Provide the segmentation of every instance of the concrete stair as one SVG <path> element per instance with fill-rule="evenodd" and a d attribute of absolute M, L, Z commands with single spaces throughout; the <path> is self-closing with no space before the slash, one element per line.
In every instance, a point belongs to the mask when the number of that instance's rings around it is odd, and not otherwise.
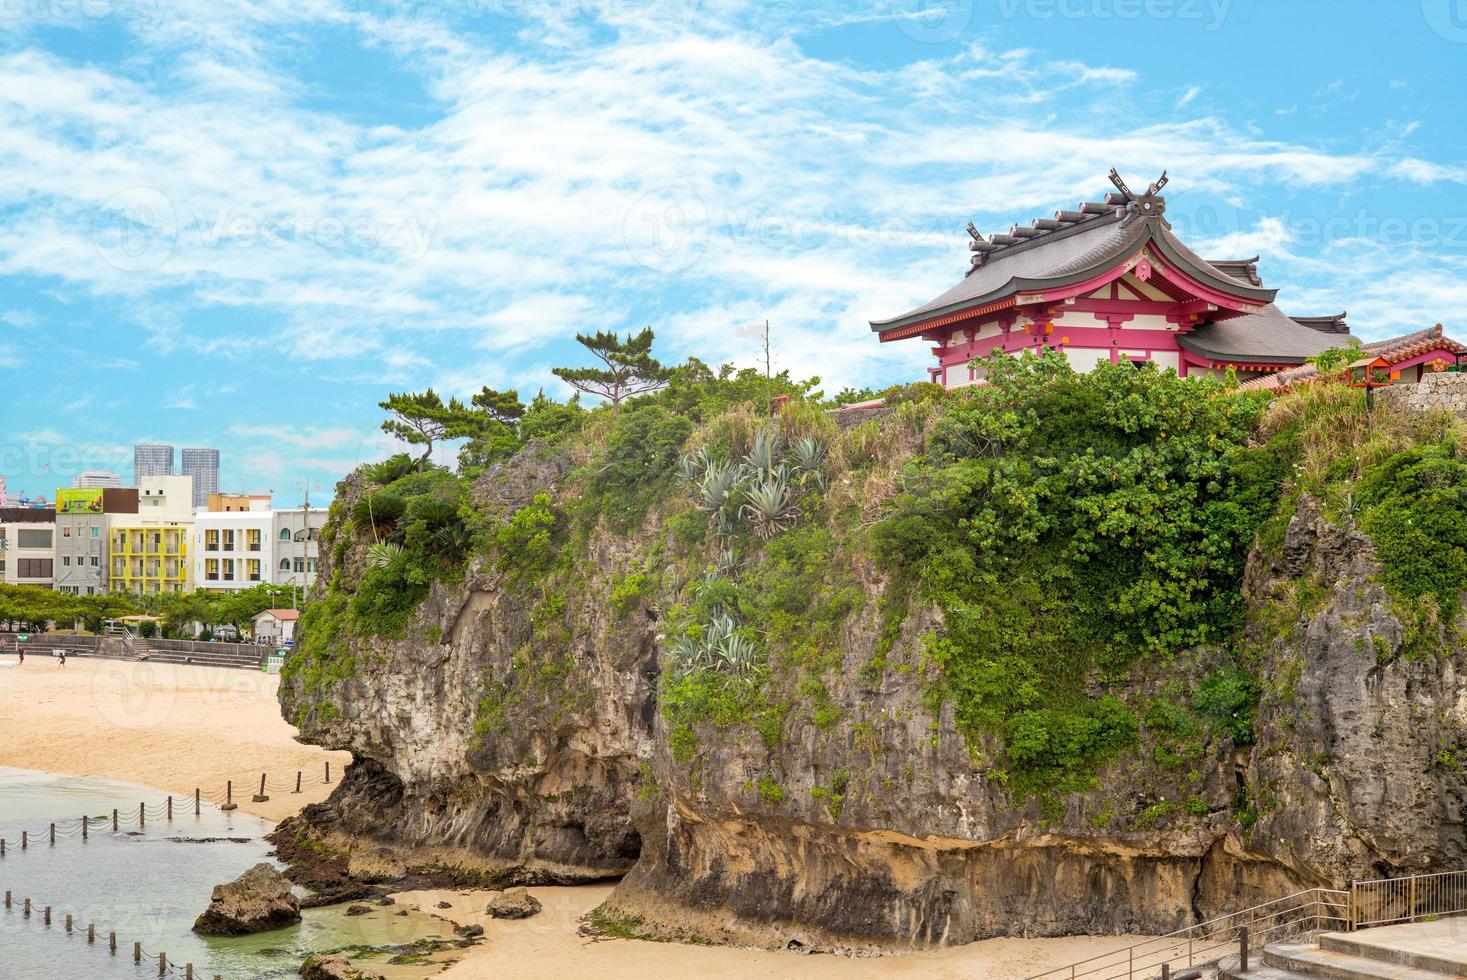
<path fill-rule="evenodd" d="M 1223 964 L 1218 974 L 1221 980 L 1441 980 L 1445 977 L 1467 978 L 1467 919 L 1445 919 L 1434 922 L 1386 927 L 1351 933 L 1322 933 L 1317 943 L 1275 943 L 1253 953 L 1248 971 L 1237 970 L 1236 956 Z"/>

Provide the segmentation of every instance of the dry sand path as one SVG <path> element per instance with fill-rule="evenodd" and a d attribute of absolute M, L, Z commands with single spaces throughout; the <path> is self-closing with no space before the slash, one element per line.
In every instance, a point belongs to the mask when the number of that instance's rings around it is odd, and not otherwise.
<path fill-rule="evenodd" d="M 233 779 L 240 808 L 275 822 L 328 795 L 330 788 L 322 782 L 325 761 L 331 760 L 334 779 L 350 756 L 296 743 L 293 727 L 281 718 L 276 698 L 278 677 L 259 673 L 212 668 L 73 658 L 63 670 L 49 657 L 32 655 L 21 668 L 10 658 L 0 658 L 0 765 L 62 774 L 102 776 L 187 796 L 198 785 L 208 794 L 221 794 L 226 780 Z M 589 977 L 604 980 L 656 978 L 854 980 L 858 978 L 1014 980 L 1129 944 L 1137 937 L 1081 937 L 1031 940 L 996 939 L 950 949 L 873 958 L 851 958 L 626 940 L 590 940 L 578 934 L 581 917 L 603 901 L 611 885 L 530 889 L 545 905 L 542 914 L 521 922 L 501 922 L 483 916 L 486 892 L 404 892 L 399 899 L 458 922 L 484 924 L 487 941 L 440 975 L 444 980 Z M 271 775 L 270 802 L 255 805 L 249 798 L 261 772 Z M 290 793 L 296 770 L 306 773 L 301 795 Z M 437 910 L 440 900 L 454 903 L 450 910 Z"/>

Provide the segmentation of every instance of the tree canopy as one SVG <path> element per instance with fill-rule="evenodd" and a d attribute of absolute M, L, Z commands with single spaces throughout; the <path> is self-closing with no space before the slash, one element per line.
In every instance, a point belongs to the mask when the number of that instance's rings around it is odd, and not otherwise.
<path fill-rule="evenodd" d="M 615 413 L 626 399 L 667 387 L 673 372 L 651 356 L 654 333 L 650 326 L 623 340 L 613 331 L 599 331 L 594 335 L 577 334 L 576 340 L 605 365 L 600 368 L 554 368 L 552 373 L 578 391 L 604 398 Z"/>

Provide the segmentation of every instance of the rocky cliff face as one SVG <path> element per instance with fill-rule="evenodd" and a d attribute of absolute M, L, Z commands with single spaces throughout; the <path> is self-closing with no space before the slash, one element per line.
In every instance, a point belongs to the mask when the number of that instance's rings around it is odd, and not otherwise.
<path fill-rule="evenodd" d="M 707 719 L 695 723 L 696 745 L 675 737 L 659 699 L 665 656 L 658 627 L 677 590 L 665 575 L 657 591 L 614 604 L 607 599 L 657 540 L 669 548 L 663 509 L 626 535 L 597 531 L 575 558 L 582 577 L 547 629 L 543 603 L 487 558 L 474 559 L 461 582 L 436 582 L 401 639 L 349 639 L 353 671 L 314 692 L 296 675 L 281 686 L 285 712 L 312 742 L 352 751 L 358 760 L 331 801 L 285 826 L 283 835 L 340 858 L 358 879 L 377 881 L 422 875 L 491 882 L 574 882 L 624 876 L 603 916 L 646 932 L 766 945 L 849 950 L 959 942 L 1000 934 L 1161 931 L 1301 886 L 1465 862 L 1461 807 L 1467 783 L 1456 766 L 1467 708 L 1462 651 L 1453 643 L 1428 656 L 1403 656 L 1404 628 L 1377 582 L 1369 539 L 1329 523 L 1305 500 L 1276 554 L 1255 553 L 1247 574 L 1248 637 L 1264 687 L 1252 746 L 1210 736 L 1182 763 L 1160 765 L 1149 738 L 1100 772 L 1095 787 L 1047 807 L 1004 786 L 984 747 L 965 744 L 947 706 L 935 713 L 922 683 L 924 635 L 943 626 L 935 609 L 909 608 L 893 627 L 882 601 L 890 586 L 859 554 L 835 557 L 865 598 L 840 625 L 837 659 L 824 674 L 821 717 L 801 708 L 810 695 L 794 676 L 772 678 L 770 700 L 784 707 L 774 738 Z M 567 463 L 527 454 L 485 476 L 475 492 L 481 508 L 507 514 L 541 492 L 566 496 Z M 1128 678 L 1133 700 L 1165 699 L 1213 669 L 1220 652 L 1201 651 Z M 362 544 L 354 544 L 322 569 L 341 584 L 360 574 Z M 342 503 L 348 508 L 361 488 L 348 482 Z"/>

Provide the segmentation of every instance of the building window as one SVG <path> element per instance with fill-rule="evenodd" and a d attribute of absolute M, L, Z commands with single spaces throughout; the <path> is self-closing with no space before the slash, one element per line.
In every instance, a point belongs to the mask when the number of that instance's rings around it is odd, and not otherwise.
<path fill-rule="evenodd" d="M 219 560 L 214 558 L 208 558 L 205 563 L 205 577 L 207 581 L 217 581 L 219 577 Z"/>
<path fill-rule="evenodd" d="M 53 559 L 18 558 L 16 562 L 17 577 L 23 579 L 41 579 L 53 577 Z"/>
<path fill-rule="evenodd" d="M 205 531 L 205 549 L 209 551 L 215 551 L 219 550 L 219 531 L 216 529 L 209 529 Z"/>
<path fill-rule="evenodd" d="M 95 539 L 99 537 L 99 533 L 100 529 L 97 525 L 90 528 L 91 532 L 91 537 Z"/>
<path fill-rule="evenodd" d="M 98 567 L 99 559 L 97 555 L 92 555 L 90 559 L 90 563 L 92 567 Z"/>
<path fill-rule="evenodd" d="M 261 579 L 261 561 L 258 559 L 246 559 L 246 572 L 248 581 L 259 582 Z"/>
<path fill-rule="evenodd" d="M 53 535 L 51 530 L 20 528 L 17 532 L 17 547 L 21 549 L 47 549 L 53 547 Z"/>
<path fill-rule="evenodd" d="M 71 563 L 71 556 L 63 556 L 62 563 L 64 567 L 70 567 Z"/>
<path fill-rule="evenodd" d="M 284 541 L 291 541 L 291 531 L 287 528 L 282 528 L 279 535 L 279 540 Z"/>
<path fill-rule="evenodd" d="M 289 558 L 283 558 L 280 563 L 280 567 L 281 571 L 290 571 L 291 567 L 291 563 Z"/>
<path fill-rule="evenodd" d="M 305 564 L 303 558 L 298 557 L 294 559 L 294 572 L 305 572 Z"/>
<path fill-rule="evenodd" d="M 235 531 L 232 529 L 227 529 L 223 531 L 223 550 L 228 551 L 235 551 Z"/>
<path fill-rule="evenodd" d="M 234 581 L 235 577 L 235 563 L 234 559 L 223 559 L 223 579 L 226 581 Z"/>
<path fill-rule="evenodd" d="M 245 536 L 247 550 L 254 552 L 260 551 L 262 546 L 262 532 L 258 529 L 246 529 Z"/>
<path fill-rule="evenodd" d="M 71 531 L 73 531 L 69 525 L 62 528 L 62 537 L 71 537 L 72 535 Z"/>

